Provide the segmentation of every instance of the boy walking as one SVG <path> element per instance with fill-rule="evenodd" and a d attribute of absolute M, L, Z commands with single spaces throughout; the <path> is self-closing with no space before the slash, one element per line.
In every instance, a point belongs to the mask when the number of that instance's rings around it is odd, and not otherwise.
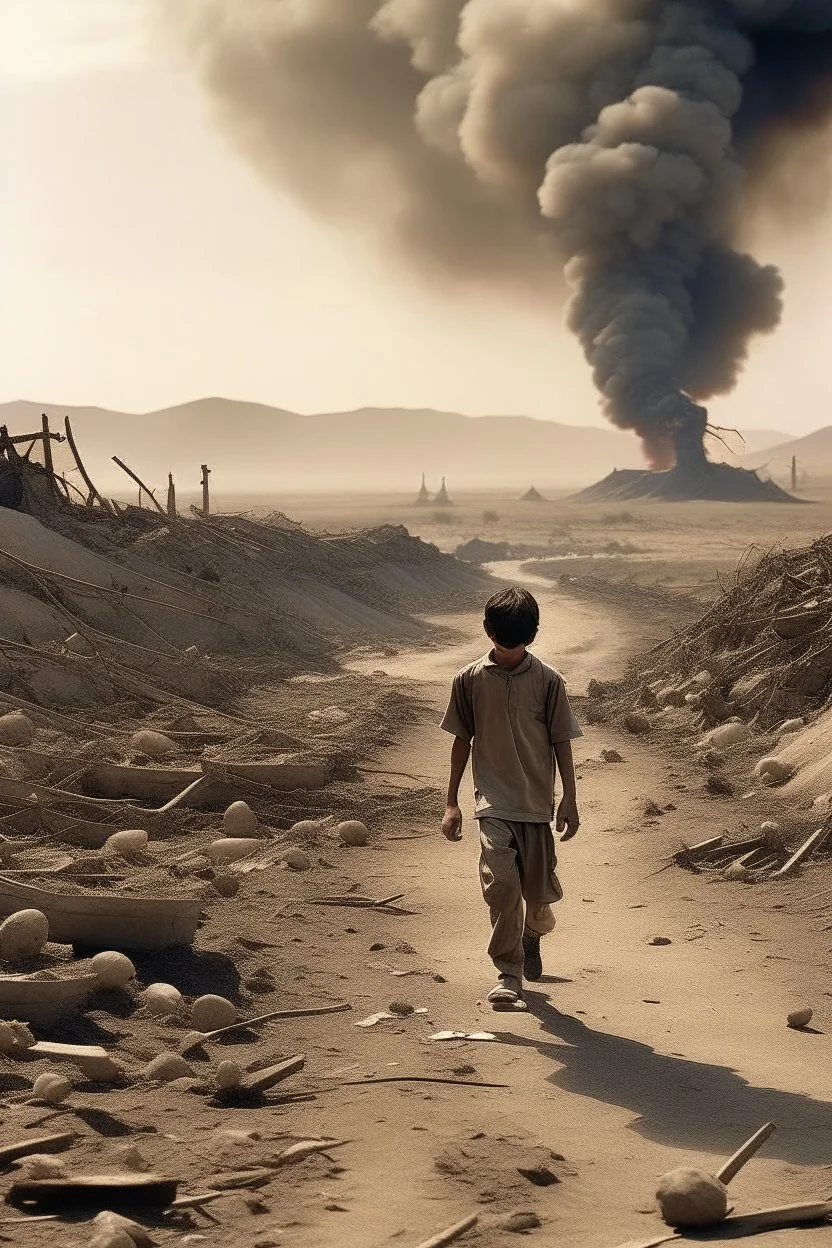
<path fill-rule="evenodd" d="M 550 906 L 562 899 L 553 834 L 555 766 L 560 773 L 563 795 L 557 811 L 556 828 L 565 842 L 578 832 L 579 821 L 571 741 L 582 735 L 571 709 L 562 677 L 526 650 L 539 632 L 539 607 L 532 595 L 518 587 L 497 592 L 485 606 L 484 628 L 494 648 L 456 675 L 442 728 L 454 736 L 446 810 L 441 831 L 450 842 L 462 839 L 462 815 L 459 806 L 459 787 L 473 748 L 475 811 L 481 841 L 480 880 L 485 901 L 489 906 L 492 930 L 488 951 L 498 973 L 498 982 L 487 997 L 495 1009 L 522 1007 L 522 979 L 536 981 L 543 975 L 539 940 L 556 925 Z"/>

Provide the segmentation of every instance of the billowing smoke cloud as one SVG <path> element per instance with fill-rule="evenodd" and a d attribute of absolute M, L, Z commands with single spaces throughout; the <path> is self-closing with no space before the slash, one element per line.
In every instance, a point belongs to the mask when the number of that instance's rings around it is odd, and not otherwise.
<path fill-rule="evenodd" d="M 609 418 L 640 435 L 655 466 L 701 461 L 706 412 L 697 402 L 733 389 L 754 335 L 775 329 L 781 314 L 782 281 L 776 268 L 760 265 L 737 245 L 748 209 L 767 197 L 791 194 L 776 170 L 785 153 L 801 175 L 791 180 L 797 210 L 809 182 L 820 186 L 818 167 L 799 167 L 801 155 L 832 119 L 832 0 L 316 0 L 163 0 L 237 144 L 257 165 L 319 214 L 368 229 L 431 277 L 475 282 L 554 299 L 564 272 L 570 294 L 566 318 L 581 342 Z"/>

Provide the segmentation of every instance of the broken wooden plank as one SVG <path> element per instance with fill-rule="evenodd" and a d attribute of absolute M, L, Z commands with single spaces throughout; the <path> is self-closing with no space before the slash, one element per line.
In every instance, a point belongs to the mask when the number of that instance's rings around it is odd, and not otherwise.
<path fill-rule="evenodd" d="M 67 1150 L 79 1137 L 74 1131 L 33 1137 L 10 1145 L 0 1146 L 0 1167 L 5 1167 L 14 1161 L 33 1154 L 52 1153 L 58 1153 Z"/>
<path fill-rule="evenodd" d="M 19 1208 L 31 1205 L 41 1208 L 59 1208 L 63 1211 L 69 1208 L 96 1207 L 103 1209 L 114 1208 L 119 1205 L 166 1207 L 175 1199 L 179 1181 L 155 1175 L 115 1174 L 96 1174 L 57 1179 L 20 1180 L 13 1184 L 6 1196 L 7 1203 Z"/>
<path fill-rule="evenodd" d="M 233 1033 L 247 1030 L 274 1020 L 322 1016 L 351 1010 L 352 1006 L 347 1003 L 341 1003 L 336 1005 L 289 1010 L 273 1011 L 263 1015 L 208 1032 L 191 1032 L 184 1038 L 178 1052 L 183 1055 L 202 1044 Z"/>
<path fill-rule="evenodd" d="M 50 1058 L 56 1061 L 65 1061 L 78 1067 L 87 1078 L 95 1082 L 108 1082 L 122 1075 L 122 1068 L 107 1053 L 103 1047 L 92 1045 L 77 1045 L 39 1041 L 25 1051 L 27 1055 Z"/>
<path fill-rule="evenodd" d="M 479 1218 L 479 1214 L 472 1214 L 422 1242 L 417 1248 L 445 1248 L 477 1225 Z"/>
<path fill-rule="evenodd" d="M 824 845 L 832 832 L 832 825 L 822 827 L 815 832 L 797 849 L 780 869 L 773 873 L 772 879 L 782 878 L 791 874 L 795 867 Z"/>
<path fill-rule="evenodd" d="M 252 1078 L 246 1081 L 245 1090 L 256 1092 L 264 1092 L 278 1083 L 304 1068 L 306 1060 L 305 1055 L 298 1055 L 278 1064 L 270 1066 L 259 1072 Z"/>

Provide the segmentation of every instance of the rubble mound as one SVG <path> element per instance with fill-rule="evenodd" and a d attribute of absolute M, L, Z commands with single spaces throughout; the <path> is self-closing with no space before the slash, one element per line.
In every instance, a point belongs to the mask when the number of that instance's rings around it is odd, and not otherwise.
<path fill-rule="evenodd" d="M 693 501 L 787 503 L 802 503 L 807 501 L 793 497 L 772 481 L 761 479 L 755 472 L 720 463 L 707 463 L 704 470 L 690 472 L 676 468 L 666 471 L 638 470 L 615 470 L 604 479 L 573 496 L 576 501 L 589 502 L 619 502 L 641 499 L 674 502 Z"/>
<path fill-rule="evenodd" d="M 627 682 L 657 688 L 660 704 L 663 690 L 677 690 L 702 717 L 705 728 L 735 715 L 769 728 L 792 716 L 800 716 L 824 706 L 832 692 L 832 536 L 826 536 L 807 546 L 791 550 L 770 552 L 755 561 L 747 560 L 738 568 L 735 582 L 702 617 L 636 662 Z M 699 689 L 687 685 L 697 676 Z"/>

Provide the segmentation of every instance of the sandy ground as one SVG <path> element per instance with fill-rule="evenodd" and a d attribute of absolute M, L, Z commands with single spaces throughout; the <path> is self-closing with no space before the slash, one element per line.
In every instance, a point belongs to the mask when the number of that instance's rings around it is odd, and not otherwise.
<path fill-rule="evenodd" d="M 451 1042 L 440 1046 L 469 1076 L 509 1085 L 505 1090 L 400 1092 L 391 1098 L 367 1091 L 361 1098 L 378 1113 L 376 1147 L 356 1146 L 373 1168 L 382 1156 L 398 1158 L 380 1201 L 372 1196 L 378 1179 L 347 1178 L 349 1213 L 308 1243 L 414 1243 L 434 1229 L 480 1207 L 487 1220 L 530 1208 L 541 1216 L 548 1242 L 600 1248 L 649 1233 L 656 1222 L 651 1198 L 658 1172 L 687 1162 L 712 1169 L 764 1120 L 775 1120 L 779 1132 L 761 1157 L 734 1182 L 736 1205 L 744 1210 L 832 1193 L 832 1104 L 829 1100 L 827 1021 L 832 1014 L 826 969 L 830 936 L 756 910 L 753 895 L 671 873 L 650 877 L 662 832 L 641 829 L 639 810 L 647 795 L 673 795 L 685 816 L 679 773 L 648 749 L 589 727 L 580 745 L 583 832 L 560 856 L 567 895 L 546 954 L 547 979 L 529 992 L 529 1015 L 495 1015 L 481 1002 L 491 978 L 482 950 L 486 928 L 476 882 L 476 831 L 470 818 L 460 848 L 432 838 L 396 850 L 395 883 L 413 890 L 421 915 L 400 922 L 388 941 L 403 933 L 448 985 L 403 994 L 430 1009 L 429 1018 L 370 1030 L 360 1048 L 359 1069 L 395 1061 L 410 1071 L 433 1063 L 432 1029 L 495 1032 L 496 1042 Z M 431 723 L 386 756 L 384 765 L 444 777 L 447 748 Z M 424 666 L 419 655 L 412 658 L 411 675 L 434 680 L 437 706 L 457 663 L 480 649 L 475 619 L 470 619 L 471 641 Z M 563 1155 L 559 1183 L 542 1189 L 516 1182 L 516 1166 L 534 1149 Z M 784 1016 L 797 1000 L 815 1002 L 819 1034 L 789 1032 Z M 769 1242 L 820 1244 L 828 1231 L 779 1232 Z M 464 1158 L 438 1185 L 436 1157 L 449 1149 Z M 626 761 L 612 768 L 594 764 L 602 747 L 617 745 Z M 621 653 L 617 635 L 609 653 L 593 653 L 591 665 L 607 671 Z M 588 668 L 582 654 L 566 672 L 578 686 Z M 504 1232 L 485 1227 L 480 1242 L 502 1244 Z M 562 626 L 569 614 L 558 608 L 563 653 L 574 639 Z M 655 933 L 670 937 L 672 945 L 656 948 L 647 942 Z M 556 657 L 543 636 L 541 657 Z M 712 828 L 689 829 L 698 839 Z"/>
<path fill-rule="evenodd" d="M 740 827 L 744 813 L 738 802 L 703 800 L 701 772 L 669 758 L 658 746 L 588 725 L 578 750 L 583 829 L 560 855 L 566 895 L 545 954 L 546 978 L 529 991 L 529 1014 L 495 1014 L 483 1003 L 493 975 L 484 951 L 488 927 L 476 877 L 477 838 L 468 807 L 462 844 L 449 846 L 439 835 L 440 805 L 430 803 L 365 850 L 321 852 L 306 883 L 265 871 L 232 900 L 217 905 L 195 951 L 152 962 L 153 978 L 188 981 L 188 992 L 218 991 L 266 1009 L 345 1001 L 351 1012 L 285 1023 L 211 1050 L 210 1055 L 263 1064 L 304 1052 L 307 1069 L 258 1105 L 223 1105 L 196 1088 L 79 1089 L 69 1108 L 55 1115 L 14 1100 L 15 1081 L 5 1079 L 4 1135 L 42 1121 L 46 1130 L 80 1126 L 87 1169 L 135 1147 L 153 1168 L 183 1176 L 188 1191 L 207 1190 L 213 1175 L 256 1168 L 292 1139 L 323 1136 L 345 1143 L 227 1199 L 153 1232 L 155 1240 L 247 1248 L 411 1248 L 470 1212 L 481 1222 L 461 1243 L 493 1248 L 515 1240 L 505 1219 L 527 1212 L 541 1220 L 530 1240 L 570 1248 L 612 1248 L 662 1231 L 652 1201 L 658 1173 L 687 1162 L 714 1169 L 757 1127 L 773 1119 L 778 1133 L 731 1187 L 738 1211 L 832 1195 L 830 921 L 778 909 L 797 895 L 785 885 L 781 896 L 657 866 L 682 843 Z M 437 619 L 456 628 L 458 641 L 396 652 L 367 644 L 349 662 L 357 671 L 385 671 L 427 702 L 418 719 L 366 765 L 398 791 L 445 783 L 449 741 L 436 727 L 453 673 L 485 648 L 478 614 Z M 537 652 L 562 670 L 573 693 L 582 694 L 589 679 L 615 677 L 632 654 L 666 635 L 670 622 L 634 599 L 617 604 L 572 596 L 526 569 L 522 578 L 540 593 L 544 623 Z M 109 1002 L 85 1040 L 107 1044 L 116 1040 L 139 1061 L 181 1041 L 182 1027 L 119 1018 Z M 652 537 L 682 581 L 701 549 L 679 510 L 654 509 Z M 352 887 L 372 897 L 404 893 L 401 915 L 313 907 L 304 899 Z M 716 553 L 706 553 L 697 585 L 738 547 L 753 521 L 731 508 L 737 526 L 707 521 Z M 758 1242 L 813 1247 L 829 1241 L 829 1230 L 781 1231 Z M 815 1008 L 812 1030 L 787 1030 L 786 1012 L 805 1003 Z M 426 1012 L 355 1026 L 396 1001 Z M 431 1040 L 441 1030 L 491 1032 L 492 1040 Z M 27 1228 L 25 1243 L 45 1248 L 55 1234 L 49 1224 Z M 671 810 L 660 820 L 644 820 L 648 798 Z M 601 763 L 604 747 L 619 749 L 623 763 Z M 67 1243 L 86 1244 L 86 1229 L 71 1227 Z M 192 1061 L 197 1079 L 210 1073 L 205 1055 Z M 599 546 L 616 526 L 599 522 Z M 452 522 L 446 548 L 463 539 Z M 792 539 L 784 510 L 778 536 Z M 503 576 L 518 574 L 517 562 L 498 568 Z M 648 943 L 655 934 L 670 938 L 662 948 Z M 25 1242 L 16 1227 L 0 1233 Z"/>

